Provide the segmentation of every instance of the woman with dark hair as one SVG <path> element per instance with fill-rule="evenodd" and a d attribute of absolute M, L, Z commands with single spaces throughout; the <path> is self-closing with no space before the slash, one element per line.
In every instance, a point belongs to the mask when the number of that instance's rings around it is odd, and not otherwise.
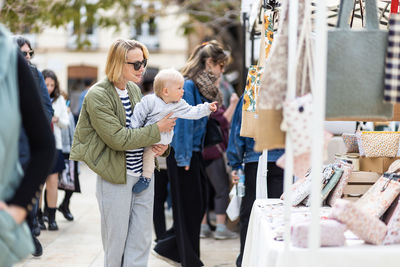
<path fill-rule="evenodd" d="M 51 172 L 46 180 L 46 192 L 45 196 L 48 206 L 47 210 L 48 212 L 48 230 L 59 230 L 55 219 L 56 214 L 58 190 L 58 175 L 65 169 L 64 158 L 62 152 L 62 143 L 61 128 L 67 128 L 69 125 L 69 118 L 65 99 L 61 96 L 59 84 L 57 77 L 53 71 L 49 70 L 43 70 L 42 72 L 52 103 L 54 111 L 54 115 L 52 119 L 53 127 L 53 131 L 56 143 L 56 158 Z"/>
<path fill-rule="evenodd" d="M 168 174 L 171 182 L 171 189 L 174 225 L 167 233 L 165 239 L 159 240 L 154 249 L 155 255 L 172 264 L 192 267 L 203 266 L 200 257 L 200 227 L 206 206 L 205 186 L 206 182 L 206 175 L 202 156 L 203 142 L 206 130 L 207 118 L 196 120 L 177 119 L 171 152 L 167 159 Z M 228 60 L 228 56 L 217 41 L 210 41 L 197 46 L 181 72 L 185 78 L 183 99 L 192 106 L 202 103 L 216 101 L 222 105 L 222 95 L 218 87 L 219 79 Z"/>

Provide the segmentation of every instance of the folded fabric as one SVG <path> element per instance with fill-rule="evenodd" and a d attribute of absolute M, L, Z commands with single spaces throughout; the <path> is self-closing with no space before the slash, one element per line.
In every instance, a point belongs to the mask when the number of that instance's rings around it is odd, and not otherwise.
<path fill-rule="evenodd" d="M 299 204 L 310 194 L 311 190 L 311 180 L 310 176 L 305 177 L 307 178 L 303 178 L 298 180 L 292 185 L 290 191 L 291 189 L 292 194 L 291 195 L 292 200 L 291 201 L 293 206 L 295 206 Z M 285 193 L 283 193 L 280 198 L 283 200 L 285 196 Z"/>
<path fill-rule="evenodd" d="M 385 245 L 396 244 L 400 244 L 400 205 L 397 201 L 397 205 L 389 221 L 387 226 L 388 230 L 385 238 L 383 244 Z"/>
<path fill-rule="evenodd" d="M 326 198 L 327 194 L 331 191 L 334 185 L 335 185 L 342 174 L 342 169 L 338 168 L 333 164 L 328 164 L 324 169 L 322 174 L 321 189 L 322 193 L 321 194 L 321 201 L 322 201 Z M 311 206 L 311 198 L 307 197 L 302 203 L 307 206 Z M 329 187 L 326 189 L 324 188 Z M 339 178 L 336 177 L 338 176 Z"/>
<path fill-rule="evenodd" d="M 331 211 L 330 217 L 337 220 L 346 225 L 349 230 L 350 230 L 357 236 L 363 240 L 368 243 L 375 244 L 382 244 L 387 232 L 387 226 L 381 221 L 376 217 L 362 210 L 355 205 L 351 202 L 347 200 L 341 199 L 337 199 Z"/>
<path fill-rule="evenodd" d="M 337 184 L 342 176 L 344 170 L 337 166 L 335 166 L 334 171 L 334 173 L 330 178 L 328 182 L 322 190 L 321 195 L 322 201 L 323 201 L 327 198 L 329 194 Z"/>
<path fill-rule="evenodd" d="M 343 246 L 345 243 L 345 238 L 344 233 L 346 229 L 345 225 L 335 220 L 328 219 L 324 219 L 320 221 L 321 231 L 320 230 L 321 245 L 322 247 Z M 297 247 L 306 248 L 308 247 L 308 240 L 310 221 L 305 221 L 307 222 L 302 222 L 294 224 L 291 228 L 291 238 L 293 246 Z"/>
<path fill-rule="evenodd" d="M 347 133 L 343 133 L 342 136 L 342 138 L 346 147 L 347 153 L 358 153 L 359 151 L 356 135 L 354 134 Z"/>
<path fill-rule="evenodd" d="M 328 196 L 327 199 L 327 204 L 332 207 L 338 198 L 339 200 L 342 196 L 345 188 L 348 182 L 350 176 L 352 172 L 352 165 L 340 162 L 340 166 L 343 170 L 343 173 L 338 183 L 337 184 Z"/>
<path fill-rule="evenodd" d="M 377 181 L 360 199 L 355 202 L 355 205 L 362 210 L 378 218 L 382 216 L 389 207 L 400 192 L 400 183 L 398 180 L 394 180 L 394 174 L 385 173 L 384 175 L 380 177 Z"/>

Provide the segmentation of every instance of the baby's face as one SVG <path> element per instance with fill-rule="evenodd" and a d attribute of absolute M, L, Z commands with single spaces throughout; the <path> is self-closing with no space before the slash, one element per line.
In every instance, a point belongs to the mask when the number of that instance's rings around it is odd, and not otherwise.
<path fill-rule="evenodd" d="M 183 82 L 179 81 L 175 81 L 168 84 L 167 88 L 168 92 L 169 100 L 173 102 L 179 102 L 182 98 L 184 93 L 183 86 Z"/>

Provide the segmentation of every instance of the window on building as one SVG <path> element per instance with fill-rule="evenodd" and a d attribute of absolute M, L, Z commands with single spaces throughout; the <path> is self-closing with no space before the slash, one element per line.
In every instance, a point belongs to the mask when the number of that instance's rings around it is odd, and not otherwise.
<path fill-rule="evenodd" d="M 131 38 L 139 41 L 145 44 L 149 50 L 158 50 L 160 46 L 159 42 L 158 19 L 156 15 L 161 9 L 161 4 L 157 2 L 152 2 L 150 3 L 146 1 L 137 0 L 133 2 L 133 18 L 131 28 Z"/>

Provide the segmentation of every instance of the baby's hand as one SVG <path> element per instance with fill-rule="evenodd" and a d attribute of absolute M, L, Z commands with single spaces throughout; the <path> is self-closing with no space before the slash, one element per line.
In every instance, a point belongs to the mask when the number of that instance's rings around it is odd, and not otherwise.
<path fill-rule="evenodd" d="M 217 109 L 217 103 L 219 102 L 215 101 L 211 103 L 210 103 L 209 107 L 212 112 L 215 112 Z"/>

